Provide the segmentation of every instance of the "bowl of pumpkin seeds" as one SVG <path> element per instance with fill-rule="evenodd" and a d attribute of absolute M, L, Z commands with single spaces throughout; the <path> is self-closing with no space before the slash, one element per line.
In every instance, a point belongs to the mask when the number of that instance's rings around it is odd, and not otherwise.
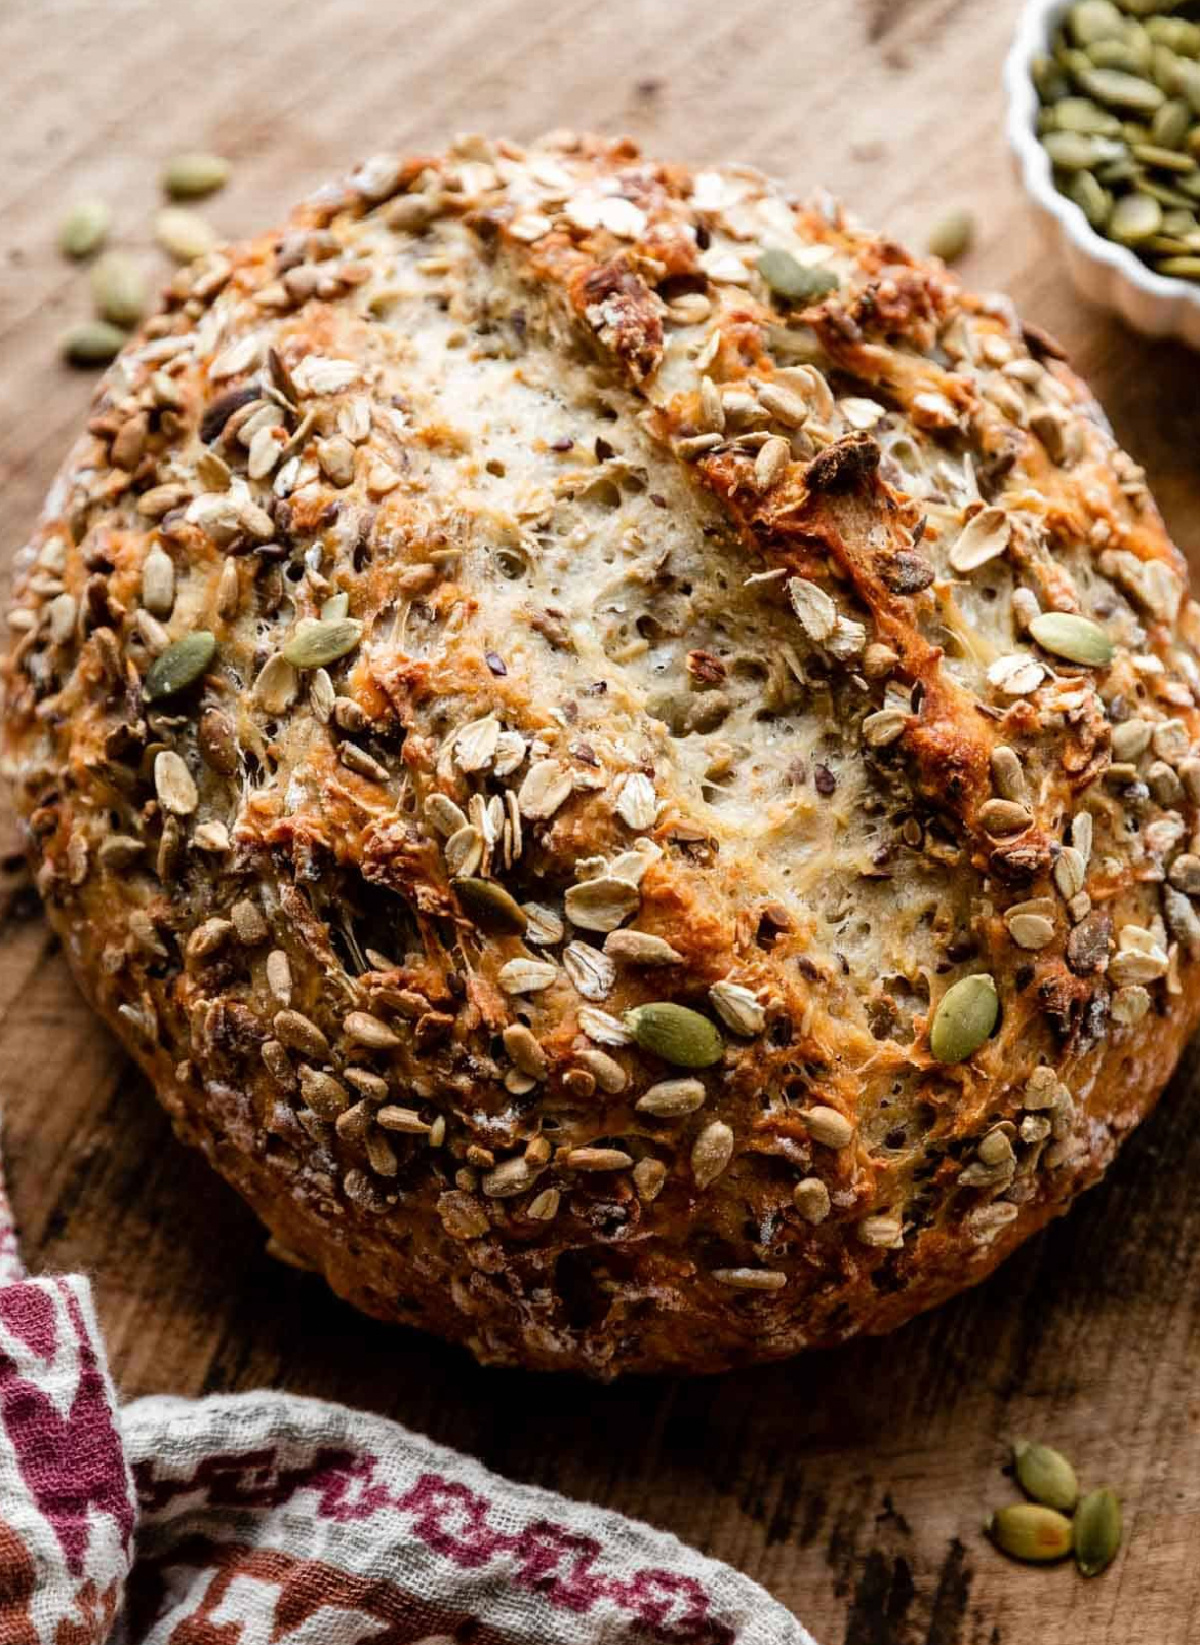
<path fill-rule="evenodd" d="M 1200 0 L 1028 0 L 1007 63 L 1008 133 L 1026 189 L 1060 239 L 1075 286 L 1086 299 L 1116 311 L 1133 327 L 1155 336 L 1176 335 L 1200 349 Z"/>

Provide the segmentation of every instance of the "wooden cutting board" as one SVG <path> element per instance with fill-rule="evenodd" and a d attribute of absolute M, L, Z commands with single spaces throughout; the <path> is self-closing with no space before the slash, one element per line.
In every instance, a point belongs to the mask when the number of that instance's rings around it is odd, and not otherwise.
<path fill-rule="evenodd" d="M 229 1191 L 176 1143 L 145 1085 L 80 1002 L 15 855 L 7 855 L 0 901 L 0 1094 L 15 1202 L 31 1267 L 89 1271 L 122 1393 L 224 1391 L 269 1384 L 360 1403 L 478 1455 L 497 1469 L 647 1518 L 747 1571 L 793 1608 L 823 1645 L 1183 1645 L 1200 1637 L 1200 1120 L 1194 1052 L 1155 1118 L 1132 1141 L 1106 1183 L 979 1290 L 888 1339 L 724 1379 L 602 1387 L 478 1370 L 462 1353 L 355 1316 L 316 1281 L 268 1261 L 257 1225 Z M 56 364 L 55 334 L 87 309 L 86 279 L 54 253 L 55 225 L 72 196 L 97 189 L 115 204 L 122 239 L 160 268 L 148 235 L 161 159 L 184 147 L 213 147 L 236 162 L 233 184 L 208 209 L 223 232 L 254 231 L 351 159 L 384 147 L 435 145 L 459 128 L 527 135 L 561 123 L 632 132 L 668 157 L 749 159 L 796 184 L 826 183 L 869 220 L 916 244 L 948 205 L 973 206 L 981 232 L 962 272 L 972 283 L 1009 289 L 1025 313 L 1058 335 L 1106 404 L 1122 442 L 1144 463 L 1178 542 L 1200 557 L 1200 359 L 1171 343 L 1150 344 L 1076 302 L 1013 179 L 1002 139 L 1001 65 L 1018 7 L 1014 0 L 692 0 L 557 0 L 337 0 L 337 4 L 218 0 L 6 0 L 0 7 L 0 483 L 0 549 L 16 549 L 88 400 L 90 381 Z M 1000 1470 L 1013 1434 L 1044 1436 L 1070 1451 L 1089 1482 L 1113 1482 L 1125 1498 L 1129 1539 L 1119 1563 L 1099 1581 L 1008 1566 L 980 1536 L 985 1511 L 1014 1494 Z"/>

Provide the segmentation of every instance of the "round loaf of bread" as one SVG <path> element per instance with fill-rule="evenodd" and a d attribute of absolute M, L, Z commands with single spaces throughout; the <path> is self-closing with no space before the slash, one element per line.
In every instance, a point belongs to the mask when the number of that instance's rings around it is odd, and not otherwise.
<path fill-rule="evenodd" d="M 887 1329 L 975 1281 L 1096 1178 L 1160 1091 L 1197 1016 L 1200 615 L 1142 477 L 1050 338 L 817 199 L 799 200 L 744 166 L 697 171 L 642 159 L 634 145 L 558 134 L 531 147 L 461 138 L 445 156 L 375 157 L 301 206 L 284 229 L 193 263 L 106 375 L 19 568 L 5 676 L 6 757 L 42 893 L 81 985 L 150 1078 L 177 1127 L 256 1208 L 280 1256 L 313 1269 L 368 1313 L 442 1333 L 490 1362 L 590 1371 L 713 1370 Z"/>

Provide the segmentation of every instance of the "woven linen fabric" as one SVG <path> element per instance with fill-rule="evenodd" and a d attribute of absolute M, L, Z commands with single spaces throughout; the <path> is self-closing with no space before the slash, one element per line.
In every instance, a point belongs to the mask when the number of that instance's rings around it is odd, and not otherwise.
<path fill-rule="evenodd" d="M 644 1524 L 540 1489 L 514 1484 L 388 1420 L 324 1402 L 267 1391 L 194 1400 L 150 1396 L 118 1410 L 86 1278 L 25 1278 L 0 1179 L 0 1645 L 566 1645 L 814 1645 L 801 1625 L 750 1579 Z"/>

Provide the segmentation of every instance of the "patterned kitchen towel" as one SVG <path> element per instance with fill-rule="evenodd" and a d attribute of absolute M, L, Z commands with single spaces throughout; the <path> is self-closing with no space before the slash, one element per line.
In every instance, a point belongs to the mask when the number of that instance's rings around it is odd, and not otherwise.
<path fill-rule="evenodd" d="M 0 1179 L 0 1645 L 428 1645 L 814 1645 L 806 1630 L 751 1580 L 643 1523 L 508 1480 L 387 1420 L 331 1404 L 270 1392 L 197 1400 L 151 1396 L 118 1410 L 85 1278 L 25 1279 Z"/>

